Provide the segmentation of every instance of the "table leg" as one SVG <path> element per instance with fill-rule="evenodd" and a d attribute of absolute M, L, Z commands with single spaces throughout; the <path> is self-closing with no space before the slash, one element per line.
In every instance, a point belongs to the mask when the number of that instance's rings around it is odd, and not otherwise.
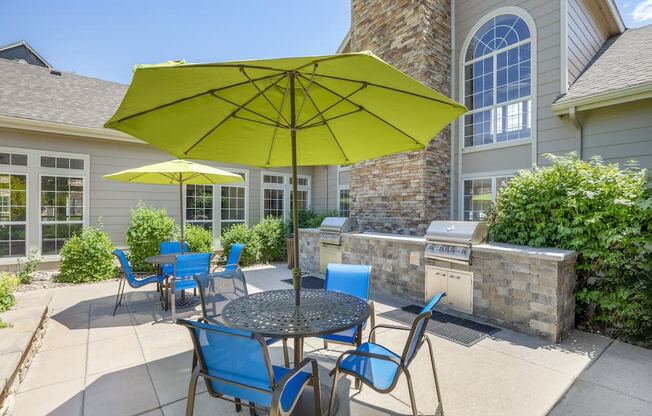
<path fill-rule="evenodd" d="M 300 364 L 303 359 L 303 338 L 297 337 L 295 338 L 294 339 L 294 349 L 293 353 L 294 359 L 294 364 L 295 368 L 298 364 Z"/>
<path fill-rule="evenodd" d="M 169 276 L 165 276 L 165 310 L 166 312 L 169 308 L 169 303 L 170 305 L 169 298 Z"/>
<path fill-rule="evenodd" d="M 357 328 L 356 343 L 357 346 L 360 346 L 362 343 L 362 336 L 363 328 L 361 323 Z M 355 387 L 357 390 L 361 390 L 362 386 L 360 379 L 356 378 L 355 381 Z"/>

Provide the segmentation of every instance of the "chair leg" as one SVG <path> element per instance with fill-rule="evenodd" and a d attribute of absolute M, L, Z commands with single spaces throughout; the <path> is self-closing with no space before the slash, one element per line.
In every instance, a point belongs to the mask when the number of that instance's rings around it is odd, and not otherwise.
<path fill-rule="evenodd" d="M 119 284 L 118 291 L 116 297 L 116 302 L 114 307 L 113 316 L 115 316 L 118 307 L 121 303 L 124 290 L 125 280 L 122 276 L 119 280 Z"/>
<path fill-rule="evenodd" d="M 339 372 L 339 368 L 337 366 L 334 370 L 333 376 L 333 380 L 331 394 L 329 402 L 329 406 L 327 415 L 330 416 L 332 415 L 332 411 L 336 394 L 336 390 L 338 381 Z"/>
<path fill-rule="evenodd" d="M 174 287 L 172 287 L 170 293 L 171 298 L 170 301 L 172 312 L 171 316 L 172 322 L 175 322 L 176 316 L 176 308 L 175 291 Z"/>
<path fill-rule="evenodd" d="M 315 416 L 322 416 L 321 401 L 321 386 L 319 372 L 319 366 L 317 362 L 313 361 L 312 365 L 313 369 L 313 377 L 312 381 L 314 398 L 315 408 Z"/>
<path fill-rule="evenodd" d="M 324 338 L 323 343 L 323 345 L 324 349 L 328 349 L 328 344 L 326 340 Z"/>
<path fill-rule="evenodd" d="M 196 391 L 196 387 L 199 375 L 199 371 L 200 371 L 199 367 L 195 367 L 192 372 L 189 387 L 187 399 L 186 416 L 192 416 L 194 411 L 194 404 Z"/>
<path fill-rule="evenodd" d="M 282 340 L 284 359 L 284 363 L 286 368 L 289 368 L 290 366 L 289 359 L 289 355 L 287 343 L 287 339 L 283 338 Z"/>
<path fill-rule="evenodd" d="M 255 407 L 255 403 L 251 402 L 249 402 L 249 410 L 250 416 L 255 416 L 257 415 Z"/>
<path fill-rule="evenodd" d="M 435 364 L 434 353 L 431 340 L 425 334 L 425 338 L 428 344 L 428 346 L 433 373 L 438 404 L 437 409 L 435 413 L 435 416 L 439 415 L 442 416 L 444 415 L 442 400 L 440 390 L 436 368 Z"/>
<path fill-rule="evenodd" d="M 411 378 L 410 374 L 406 368 L 405 367 L 404 372 L 407 380 L 408 388 L 410 399 L 412 410 L 413 416 L 417 416 L 417 408 L 415 398 L 412 381 Z"/>
<path fill-rule="evenodd" d="M 238 398 L 236 398 L 235 401 L 235 406 L 236 412 L 240 412 L 242 409 L 241 400 Z"/>

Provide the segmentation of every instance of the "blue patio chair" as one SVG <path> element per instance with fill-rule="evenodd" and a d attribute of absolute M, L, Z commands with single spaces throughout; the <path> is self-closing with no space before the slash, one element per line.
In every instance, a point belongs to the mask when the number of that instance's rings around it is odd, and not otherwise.
<path fill-rule="evenodd" d="M 394 352 L 380 345 L 370 342 L 365 343 L 352 350 L 344 352 L 338 359 L 335 367 L 331 372 L 333 382 L 328 414 L 330 416 L 340 373 L 351 376 L 381 393 L 389 393 L 394 389 L 401 374 L 405 374 L 407 381 L 413 415 L 417 416 L 417 410 L 412 381 L 408 367 L 425 341 L 428 344 L 438 403 L 435 415 L 443 415 L 443 410 L 432 345 L 431 341 L 425 333 L 433 309 L 446 293 L 440 292 L 432 298 L 426 306 L 422 309 L 413 322 L 411 328 L 399 326 L 381 324 L 372 328 L 370 336 L 378 328 L 385 328 L 410 331 L 401 355 Z"/>
<path fill-rule="evenodd" d="M 325 286 L 325 290 L 334 291 L 343 293 L 355 296 L 369 303 L 371 311 L 370 315 L 371 327 L 375 327 L 375 314 L 373 302 L 369 300 L 371 268 L 371 266 L 365 265 L 339 264 L 328 264 L 326 269 Z M 323 336 L 324 348 L 328 348 L 328 342 L 331 342 L 350 345 L 360 345 L 362 342 L 362 335 L 356 327 L 336 333 Z M 362 328 L 366 327 L 365 321 Z M 371 342 L 375 342 L 374 338 Z"/>
<path fill-rule="evenodd" d="M 212 253 L 193 253 L 189 254 L 181 254 L 176 256 L 176 261 L 174 267 L 173 277 L 169 280 L 172 312 L 172 321 L 176 316 L 176 304 L 175 293 L 177 290 L 182 291 L 182 297 L 186 289 L 196 289 L 197 285 L 193 277 L 198 274 L 205 274 L 209 272 Z"/>
<path fill-rule="evenodd" d="M 236 270 L 224 272 L 203 274 L 194 276 L 200 295 L 202 310 L 202 320 L 207 323 L 222 324 L 221 314 L 225 305 L 235 299 L 248 296 L 248 290 L 245 276 L 242 270 L 236 268 Z M 265 341 L 268 346 L 280 341 L 282 341 L 285 367 L 289 367 L 289 355 L 287 345 L 287 339 L 269 338 L 265 338 Z"/>
<path fill-rule="evenodd" d="M 181 254 L 186 253 L 189 251 L 187 242 L 184 242 L 183 251 L 182 249 L 181 242 L 177 241 L 166 241 L 159 244 L 159 254 Z M 174 264 L 163 264 L 161 267 L 161 274 L 164 276 L 172 276 L 174 272 Z"/>
<path fill-rule="evenodd" d="M 224 269 L 225 272 L 229 272 L 238 269 L 241 257 L 243 252 L 245 248 L 245 244 L 241 243 L 234 243 L 231 247 Z"/>
<path fill-rule="evenodd" d="M 248 406 L 253 413 L 256 409 L 269 410 L 269 416 L 281 416 L 291 414 L 306 385 L 310 383 L 314 386 L 315 414 L 321 415 L 319 371 L 317 361 L 308 357 L 293 369 L 272 365 L 265 340 L 255 334 L 218 325 L 179 319 L 177 323 L 185 326 L 189 329 L 193 343 L 197 365 L 193 367 L 187 398 L 186 416 L 193 414 L 197 381 L 200 376 L 205 380 L 208 393 L 212 396 L 235 403 L 237 411 L 241 410 L 241 406 Z"/>
<path fill-rule="evenodd" d="M 162 281 L 162 277 L 158 275 L 154 275 L 143 278 L 136 278 L 125 254 L 121 249 L 115 249 L 112 253 L 119 261 L 121 273 L 119 279 L 119 286 L 113 313 L 114 317 L 118 307 L 120 306 L 123 298 L 124 290 L 126 284 L 133 288 L 139 288 L 149 284 L 155 283 L 159 287 Z M 162 292 L 160 295 L 162 301 Z"/>

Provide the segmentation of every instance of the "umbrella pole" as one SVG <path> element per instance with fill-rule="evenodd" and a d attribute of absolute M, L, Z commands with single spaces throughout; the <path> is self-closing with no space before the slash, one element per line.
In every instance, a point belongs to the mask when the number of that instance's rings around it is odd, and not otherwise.
<path fill-rule="evenodd" d="M 180 218 L 181 236 L 180 240 L 182 252 L 183 252 L 184 240 L 185 236 L 184 229 L 184 219 L 185 215 L 184 211 L 183 190 L 183 182 L 182 173 L 179 173 L 179 189 L 180 211 Z"/>
<path fill-rule="evenodd" d="M 295 304 L 298 308 L 301 302 L 300 295 L 302 283 L 299 256 L 299 233 L 298 214 L 297 175 L 296 135 L 296 121 L 295 98 L 295 72 L 288 72 L 289 79 L 290 97 L 290 121 L 291 127 L 290 131 L 291 135 L 292 165 L 292 207 L 293 235 L 294 243 L 293 247 L 294 253 L 293 284 L 295 291 Z"/>

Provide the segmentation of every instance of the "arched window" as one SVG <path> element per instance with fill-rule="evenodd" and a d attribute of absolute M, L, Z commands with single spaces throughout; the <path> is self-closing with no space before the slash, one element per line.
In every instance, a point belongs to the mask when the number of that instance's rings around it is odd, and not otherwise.
<path fill-rule="evenodd" d="M 492 18 L 482 25 L 473 36 L 465 52 L 463 84 L 463 92 L 465 104 L 470 111 L 464 118 L 464 146 L 469 147 L 520 139 L 531 138 L 532 68 L 531 34 L 527 24 L 520 16 L 504 14 Z"/>

